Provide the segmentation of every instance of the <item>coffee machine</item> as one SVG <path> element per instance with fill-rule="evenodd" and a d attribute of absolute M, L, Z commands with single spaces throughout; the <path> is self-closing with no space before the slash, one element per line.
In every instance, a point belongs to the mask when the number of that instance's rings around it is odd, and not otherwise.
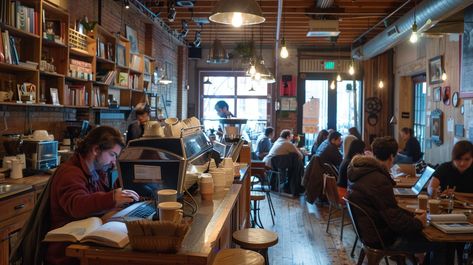
<path fill-rule="evenodd" d="M 45 141 L 29 140 L 24 140 L 23 143 L 22 148 L 25 153 L 26 157 L 26 164 L 29 169 L 41 171 L 46 171 L 52 168 L 57 167 L 59 163 L 58 158 L 58 141 L 50 140 Z"/>

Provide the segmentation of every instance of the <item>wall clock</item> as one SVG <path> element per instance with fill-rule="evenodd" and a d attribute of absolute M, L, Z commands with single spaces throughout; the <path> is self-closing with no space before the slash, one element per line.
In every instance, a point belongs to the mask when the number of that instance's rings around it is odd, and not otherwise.
<path fill-rule="evenodd" d="M 457 107 L 459 102 L 459 96 L 458 92 L 454 92 L 452 96 L 452 105 L 453 107 Z"/>

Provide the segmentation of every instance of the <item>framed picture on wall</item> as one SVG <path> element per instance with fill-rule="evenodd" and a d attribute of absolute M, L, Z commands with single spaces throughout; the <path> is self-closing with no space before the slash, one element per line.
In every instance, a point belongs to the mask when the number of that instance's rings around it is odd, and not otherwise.
<path fill-rule="evenodd" d="M 130 47 L 130 49 L 132 53 L 139 53 L 138 46 L 138 39 L 136 30 L 135 30 L 127 25 L 126 26 L 126 37 L 130 42 L 131 49 Z"/>
<path fill-rule="evenodd" d="M 438 102 L 441 101 L 441 87 L 436 87 L 434 88 L 433 89 L 433 100 L 434 102 Z"/>
<path fill-rule="evenodd" d="M 433 143 L 440 146 L 443 142 L 443 115 L 441 110 L 440 109 L 436 109 L 431 112 L 431 125 L 431 139 Z"/>
<path fill-rule="evenodd" d="M 435 84 L 442 83 L 443 81 L 441 78 L 443 71 L 442 56 L 438 56 L 429 60 L 429 83 L 431 84 Z"/>
<path fill-rule="evenodd" d="M 473 75 L 471 74 L 473 70 L 473 23 L 464 23 L 464 31 L 461 37 L 461 63 L 460 70 L 461 74 L 460 83 L 460 98 L 473 98 Z M 464 11 L 464 21 L 472 21 L 473 17 L 473 6 L 469 6 Z"/>
<path fill-rule="evenodd" d="M 127 66 L 126 63 L 126 50 L 125 46 L 118 44 L 117 43 L 116 53 L 117 53 L 116 55 L 117 61 L 116 61 L 119 66 Z"/>
<path fill-rule="evenodd" d="M 51 101 L 53 105 L 60 105 L 58 93 L 58 89 L 56 88 L 50 88 Z"/>

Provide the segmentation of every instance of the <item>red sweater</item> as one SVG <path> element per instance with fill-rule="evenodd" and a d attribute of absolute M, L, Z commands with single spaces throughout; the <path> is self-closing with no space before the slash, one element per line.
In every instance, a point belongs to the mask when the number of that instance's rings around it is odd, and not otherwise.
<path fill-rule="evenodd" d="M 60 166 L 54 176 L 52 183 L 50 197 L 51 223 L 50 230 L 58 228 L 70 222 L 102 214 L 108 210 L 114 208 L 115 204 L 113 197 L 113 192 L 110 190 L 106 176 L 101 176 L 98 182 L 95 184 L 90 183 L 91 176 L 90 171 L 83 158 L 76 153 L 72 158 Z M 46 264 L 51 265 L 72 265 L 79 264 L 78 260 L 74 258 L 65 257 L 65 249 L 70 243 L 48 243 L 46 258 Z"/>

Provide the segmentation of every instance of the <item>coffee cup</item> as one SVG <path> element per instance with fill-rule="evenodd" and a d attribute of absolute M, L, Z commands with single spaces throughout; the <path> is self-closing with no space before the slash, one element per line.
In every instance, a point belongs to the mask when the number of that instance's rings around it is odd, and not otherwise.
<path fill-rule="evenodd" d="M 167 202 L 176 202 L 177 200 L 177 191 L 173 189 L 164 189 L 157 191 L 158 198 L 158 202 L 160 203 Z"/>
<path fill-rule="evenodd" d="M 214 185 L 212 177 L 213 176 L 207 173 L 205 173 L 201 175 L 200 180 L 200 191 L 202 200 L 212 200 L 213 198 Z"/>
<path fill-rule="evenodd" d="M 415 215 L 421 215 L 425 213 L 426 211 L 427 210 L 420 209 L 416 209 L 415 211 Z"/>
<path fill-rule="evenodd" d="M 176 223 L 180 223 L 182 219 L 183 215 L 182 204 L 178 202 L 163 202 L 158 204 L 159 214 L 159 219 L 162 221 L 168 221 Z"/>
<path fill-rule="evenodd" d="M 212 176 L 214 185 L 214 189 L 217 190 L 223 190 L 226 185 L 226 181 L 225 172 L 221 171 L 213 171 L 211 172 Z"/>
<path fill-rule="evenodd" d="M 419 196 L 418 194 L 418 208 L 423 210 L 427 210 L 428 198 L 428 196 L 424 194 L 420 194 Z"/>
<path fill-rule="evenodd" d="M 434 199 L 429 199 L 428 202 L 430 214 L 440 214 L 440 200 Z"/>
<path fill-rule="evenodd" d="M 223 163 L 223 167 L 226 168 L 233 168 L 233 161 L 231 157 L 225 157 Z"/>

